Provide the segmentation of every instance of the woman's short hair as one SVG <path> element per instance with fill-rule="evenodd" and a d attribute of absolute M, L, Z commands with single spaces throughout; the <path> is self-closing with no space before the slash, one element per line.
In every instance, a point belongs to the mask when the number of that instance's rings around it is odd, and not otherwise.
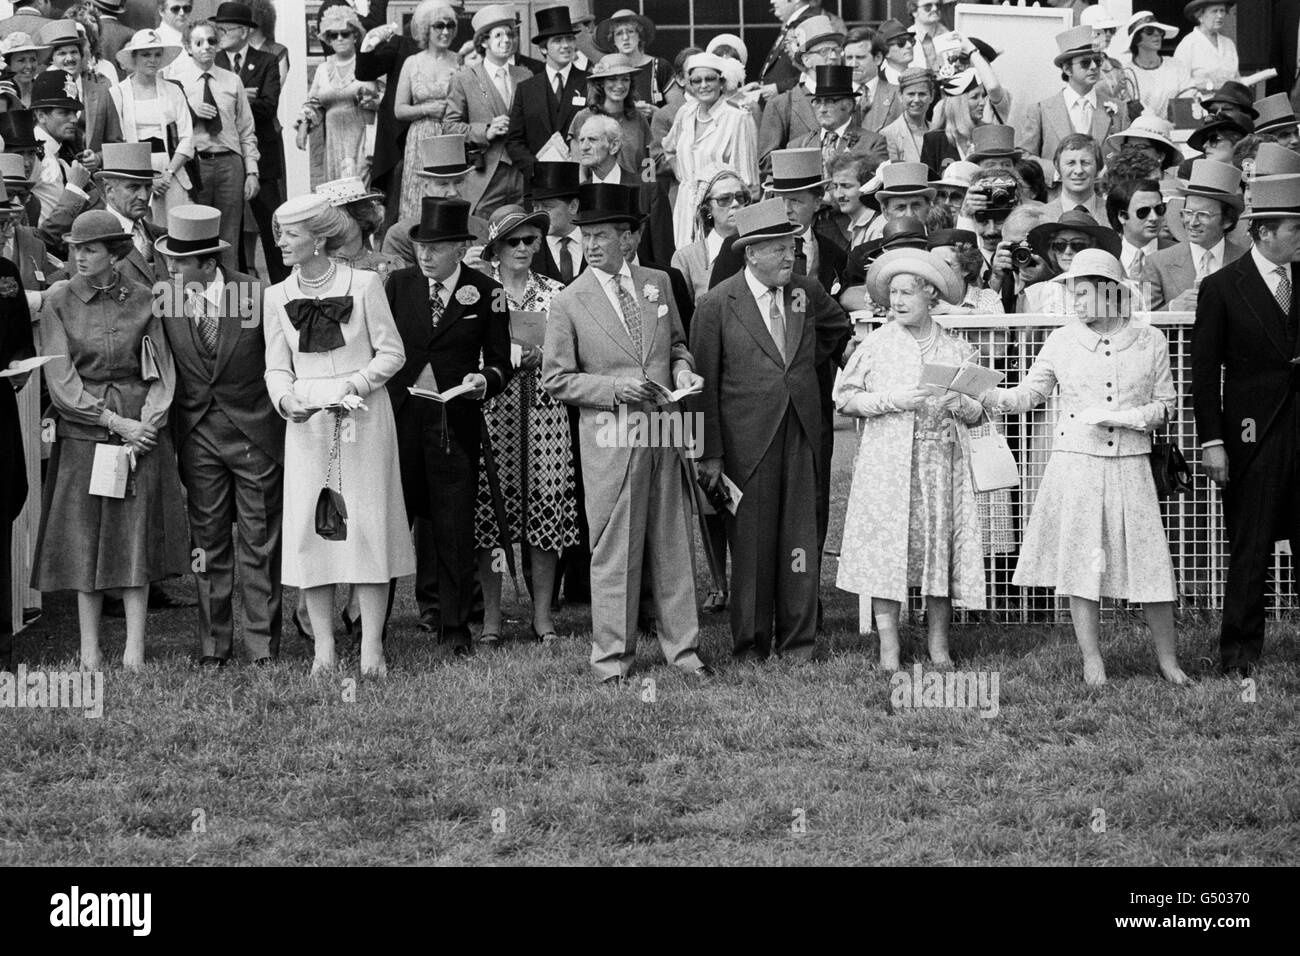
<path fill-rule="evenodd" d="M 413 13 L 410 23 L 410 34 L 421 50 L 427 49 L 429 41 L 429 34 L 432 23 L 441 16 L 454 20 L 458 19 L 454 8 L 442 0 L 422 0 Z"/>
<path fill-rule="evenodd" d="M 720 169 L 708 180 L 700 193 L 700 197 L 696 209 L 696 218 L 701 228 L 701 236 L 713 228 L 714 220 L 710 205 L 710 195 L 717 184 L 731 180 L 735 181 L 740 187 L 738 191 L 745 193 L 747 203 L 750 196 L 750 189 L 738 172 L 732 169 Z"/>

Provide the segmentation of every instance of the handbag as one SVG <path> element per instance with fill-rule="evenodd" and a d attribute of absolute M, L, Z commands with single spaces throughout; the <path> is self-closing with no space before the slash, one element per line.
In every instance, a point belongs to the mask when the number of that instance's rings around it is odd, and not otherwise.
<path fill-rule="evenodd" d="M 347 539 L 347 508 L 342 494 L 341 479 L 341 449 L 340 440 L 342 415 L 334 413 L 335 424 L 327 470 L 326 484 L 319 493 L 315 511 L 315 532 L 326 540 L 342 541 Z M 336 491 L 331 485 L 335 483 L 339 486 Z"/>
<path fill-rule="evenodd" d="M 1192 475 L 1184 456 L 1175 442 L 1165 434 L 1158 434 L 1152 437 L 1152 447 L 1150 458 L 1155 487 L 1158 497 L 1165 498 L 1191 493 L 1192 489 Z"/>
<path fill-rule="evenodd" d="M 976 493 L 984 493 L 1004 489 L 1018 487 L 1020 482 L 1018 466 L 1004 435 L 994 425 L 991 417 L 985 412 L 990 428 L 989 434 L 969 437 L 969 463 L 973 488 Z"/>

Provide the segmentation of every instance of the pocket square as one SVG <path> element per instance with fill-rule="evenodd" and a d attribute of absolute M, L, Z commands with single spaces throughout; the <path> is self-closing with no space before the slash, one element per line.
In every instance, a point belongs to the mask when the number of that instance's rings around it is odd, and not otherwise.
<path fill-rule="evenodd" d="M 669 311 L 667 305 L 659 305 L 657 311 L 657 315 L 661 317 L 667 315 Z"/>

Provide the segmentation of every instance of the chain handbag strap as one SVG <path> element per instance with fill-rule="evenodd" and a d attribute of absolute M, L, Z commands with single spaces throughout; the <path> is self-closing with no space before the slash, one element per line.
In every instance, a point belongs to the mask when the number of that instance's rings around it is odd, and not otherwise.
<path fill-rule="evenodd" d="M 334 418 L 334 428 L 327 468 L 326 487 L 336 491 L 341 497 L 343 493 L 341 471 L 341 428 L 343 415 L 337 411 L 331 413 Z"/>

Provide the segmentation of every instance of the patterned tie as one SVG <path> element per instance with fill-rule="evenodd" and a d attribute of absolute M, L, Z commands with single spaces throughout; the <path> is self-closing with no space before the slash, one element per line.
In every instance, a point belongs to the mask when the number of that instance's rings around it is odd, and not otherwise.
<path fill-rule="evenodd" d="M 190 299 L 192 314 L 197 319 L 197 329 L 200 341 L 208 356 L 212 357 L 216 355 L 219 332 L 219 321 L 217 317 L 211 314 L 206 306 L 204 297 L 192 294 Z"/>
<path fill-rule="evenodd" d="M 1210 274 L 1213 268 L 1213 256 L 1212 251 L 1207 250 L 1202 254 L 1200 272 L 1197 278 L 1202 279 Z"/>
<path fill-rule="evenodd" d="M 787 362 L 786 349 L 786 331 L 785 318 L 779 305 L 780 287 L 768 287 L 769 303 L 769 328 L 783 362 Z"/>
<path fill-rule="evenodd" d="M 430 307 L 432 323 L 432 327 L 436 330 L 444 313 L 445 305 L 442 295 L 444 288 L 443 284 L 437 280 L 431 280 L 430 283 L 431 290 L 430 295 Z"/>
<path fill-rule="evenodd" d="M 566 286 L 574 279 L 574 262 L 569 247 L 572 241 L 571 237 L 565 236 L 560 238 L 559 243 L 560 250 L 558 263 L 561 280 Z"/>
<path fill-rule="evenodd" d="M 1293 292 L 1290 277 L 1290 271 L 1288 266 L 1279 266 L 1274 270 L 1279 277 L 1279 282 L 1274 293 L 1276 301 L 1283 312 L 1289 316 L 1292 304 L 1292 296 Z"/>
<path fill-rule="evenodd" d="M 639 305 L 632 289 L 630 277 L 616 276 L 617 299 L 637 356 L 643 356 L 643 345 L 641 315 Z"/>
<path fill-rule="evenodd" d="M 241 67 L 241 56 L 239 53 L 235 53 L 232 60 L 232 64 L 233 72 L 237 75 L 239 74 Z"/>
<path fill-rule="evenodd" d="M 202 76 L 204 85 L 203 98 L 203 103 L 217 109 L 215 98 L 211 87 L 212 73 L 205 72 Z M 215 135 L 223 129 L 223 122 L 219 110 L 213 118 L 204 121 L 208 134 Z"/>
<path fill-rule="evenodd" d="M 839 137 L 837 133 L 833 131 L 827 131 L 824 135 L 822 145 L 822 151 L 823 169 L 828 170 L 833 159 L 835 158 Z"/>

